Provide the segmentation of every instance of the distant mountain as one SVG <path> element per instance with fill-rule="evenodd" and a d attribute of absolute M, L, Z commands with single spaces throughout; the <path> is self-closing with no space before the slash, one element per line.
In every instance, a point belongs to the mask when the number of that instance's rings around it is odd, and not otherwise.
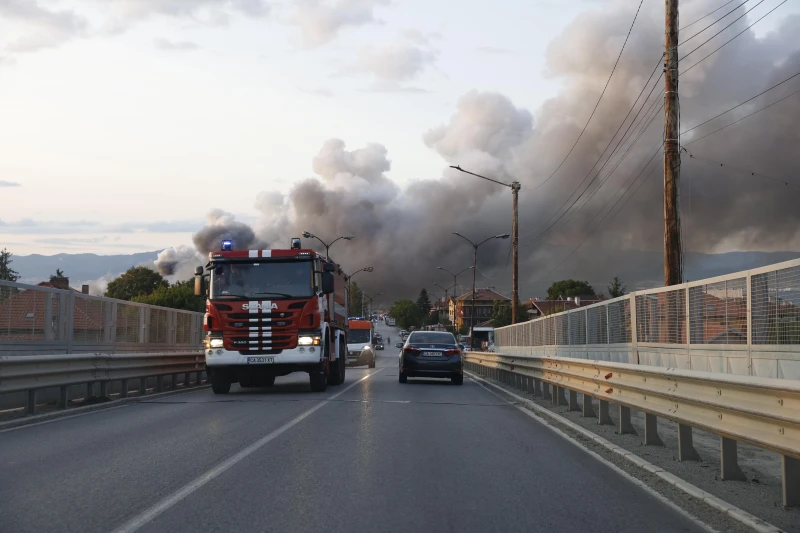
<path fill-rule="evenodd" d="M 63 253 L 50 256 L 35 254 L 25 256 L 15 254 L 12 258 L 12 268 L 21 274 L 21 282 L 34 284 L 42 281 L 46 281 L 59 269 L 63 270 L 64 275 L 70 278 L 70 285 L 79 288 L 82 282 L 86 282 L 110 275 L 115 276 L 134 266 L 145 265 L 152 267 L 155 260 L 160 250 L 142 253 L 114 255 L 80 254 L 71 254 Z"/>

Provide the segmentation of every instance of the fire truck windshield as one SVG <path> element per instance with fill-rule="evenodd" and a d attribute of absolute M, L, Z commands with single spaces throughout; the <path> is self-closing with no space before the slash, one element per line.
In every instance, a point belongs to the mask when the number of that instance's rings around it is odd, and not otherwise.
<path fill-rule="evenodd" d="M 308 261 L 264 261 L 257 263 L 245 263 L 225 262 L 215 263 L 211 272 L 210 299 L 226 299 L 230 298 L 254 300 L 264 299 L 307 298 L 312 297 L 314 288 L 312 262 Z"/>

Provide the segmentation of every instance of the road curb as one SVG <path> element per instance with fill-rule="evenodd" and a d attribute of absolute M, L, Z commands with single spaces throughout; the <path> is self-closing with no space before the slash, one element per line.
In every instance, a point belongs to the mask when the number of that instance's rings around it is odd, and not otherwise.
<path fill-rule="evenodd" d="M 201 390 L 209 388 L 211 384 L 201 384 L 185 388 L 157 393 L 148 394 L 143 396 L 131 396 L 85 406 L 77 407 L 69 409 L 61 409 L 52 412 L 0 422 L 0 432 L 10 429 L 82 415 L 94 411 L 120 407 L 132 403 L 136 403 L 140 401 L 161 398 L 179 394 Z"/>
<path fill-rule="evenodd" d="M 721 499 L 649 462 L 630 451 L 614 444 L 602 437 L 547 409 L 540 406 L 534 402 L 515 393 L 506 388 L 486 380 L 474 373 L 464 371 L 474 380 L 497 389 L 521 402 L 526 408 L 566 426 L 577 432 L 610 451 L 622 457 L 634 465 L 654 475 L 690 496 L 702 501 L 713 508 L 725 514 L 760 533 L 786 533 L 785 531 Z M 580 446 L 583 446 L 577 441 L 559 431 L 564 436 Z"/>

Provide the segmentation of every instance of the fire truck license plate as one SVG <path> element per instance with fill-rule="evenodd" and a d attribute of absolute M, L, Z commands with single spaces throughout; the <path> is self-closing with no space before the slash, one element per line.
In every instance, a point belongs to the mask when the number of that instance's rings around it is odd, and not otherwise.
<path fill-rule="evenodd" d="M 274 357 L 248 357 L 247 359 L 247 363 L 250 364 L 269 364 L 274 363 Z"/>

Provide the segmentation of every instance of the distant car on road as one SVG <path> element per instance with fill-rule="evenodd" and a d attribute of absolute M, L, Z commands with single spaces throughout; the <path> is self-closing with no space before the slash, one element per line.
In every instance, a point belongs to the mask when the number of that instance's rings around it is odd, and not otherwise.
<path fill-rule="evenodd" d="M 462 351 L 452 333 L 445 332 L 415 331 L 410 333 L 399 355 L 399 383 L 406 383 L 409 377 L 421 377 L 450 378 L 453 384 L 463 385 L 463 378 L 461 356 Z"/>

